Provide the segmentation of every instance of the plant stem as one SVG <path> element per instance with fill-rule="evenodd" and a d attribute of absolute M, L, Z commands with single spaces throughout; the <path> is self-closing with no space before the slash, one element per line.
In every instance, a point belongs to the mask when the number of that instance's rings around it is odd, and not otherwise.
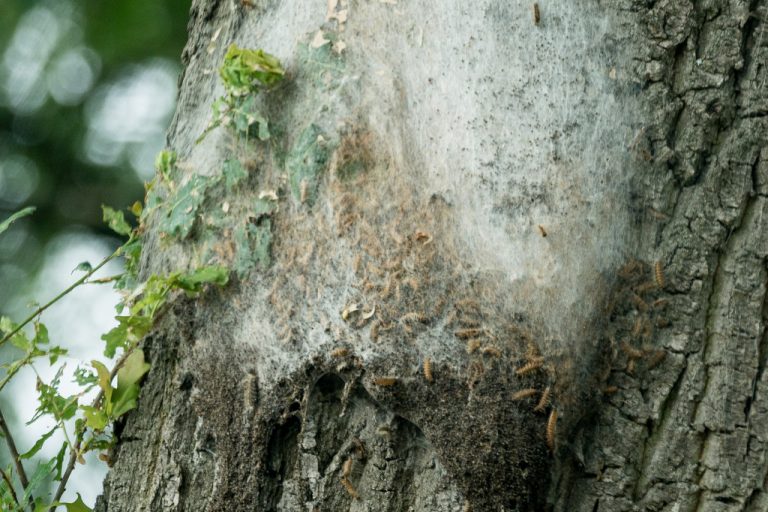
<path fill-rule="evenodd" d="M 82 453 L 80 452 L 82 443 L 86 430 L 84 426 L 76 433 L 75 443 L 72 448 L 67 466 L 63 474 L 52 501 L 54 503 L 58 503 L 64 492 L 67 483 L 76 463 L 78 458 Z M 117 372 L 123 365 L 125 361 L 135 347 L 134 345 L 130 350 L 126 350 L 117 362 L 111 371 L 109 381 L 111 382 Z M 103 398 L 103 390 L 100 390 L 91 404 L 93 407 L 97 407 Z M 49 512 L 55 512 L 55 505 L 49 509 Z"/>
<path fill-rule="evenodd" d="M 15 491 L 13 484 L 8 475 L 5 471 L 0 468 L 0 474 L 1 472 L 3 478 L 7 484 L 10 492 L 17 506 L 19 505 L 18 498 Z"/>
<path fill-rule="evenodd" d="M 90 276 L 91 276 L 107 263 L 117 256 L 122 252 L 124 246 L 120 246 L 117 250 L 103 260 L 96 266 L 75 282 L 44 305 L 40 307 L 24 320 L 14 329 L 3 337 L 0 341 L 0 346 L 7 341 L 35 318 L 62 298 L 79 286 L 85 283 Z"/>
<path fill-rule="evenodd" d="M 1 410 L 0 411 L 0 429 L 4 436 L 12 459 L 16 467 L 20 482 L 23 488 L 27 489 L 29 482 L 14 441 L 12 435 Z M 30 496 L 30 504 L 34 503 L 32 496 Z"/>

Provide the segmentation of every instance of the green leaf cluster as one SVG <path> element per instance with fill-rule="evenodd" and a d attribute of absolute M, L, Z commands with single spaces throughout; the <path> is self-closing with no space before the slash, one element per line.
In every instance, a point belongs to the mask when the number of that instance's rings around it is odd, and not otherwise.
<path fill-rule="evenodd" d="M 111 371 L 105 362 L 91 360 L 92 370 L 78 367 L 74 373 L 74 382 L 81 388 L 74 394 L 61 393 L 61 382 L 65 366 L 61 363 L 51 381 L 46 383 L 38 374 L 36 389 L 38 397 L 36 410 L 28 425 L 45 416 L 55 419 L 55 425 L 40 436 L 27 451 L 18 455 L 8 467 L 0 469 L 0 510 L 17 511 L 26 510 L 28 505 L 36 511 L 48 511 L 50 507 L 63 506 L 70 512 L 80 512 L 90 510 L 79 497 L 71 503 L 57 502 L 51 503 L 42 498 L 46 493 L 45 487 L 51 480 L 59 482 L 59 490 L 63 490 L 76 460 L 84 463 L 83 454 L 93 450 L 109 450 L 115 442 L 111 428 L 113 422 L 136 407 L 142 378 L 151 368 L 138 344 L 152 327 L 158 315 L 175 290 L 194 297 L 209 284 L 224 286 L 229 280 L 229 269 L 218 266 L 208 266 L 188 271 L 177 271 L 164 276 L 151 276 L 143 283 L 137 284 L 139 261 L 142 247 L 141 236 L 146 209 L 138 202 L 129 209 L 139 223 L 135 229 L 122 212 L 103 206 L 104 221 L 115 233 L 128 238 L 125 244 L 95 266 L 83 261 L 75 270 L 85 273 L 77 281 L 19 324 L 6 317 L 0 317 L 0 345 L 9 344 L 15 357 L 0 366 L 0 392 L 22 367 L 28 366 L 37 373 L 34 363 L 38 358 L 47 357 L 52 366 L 67 352 L 64 348 L 51 344 L 48 329 L 40 320 L 40 315 L 51 305 L 79 286 L 91 283 L 113 282 L 116 288 L 124 291 L 124 299 L 118 306 L 117 326 L 103 336 L 106 356 L 113 357 L 122 349 L 122 357 Z M 27 478 L 23 463 L 36 460 L 45 444 L 58 431 L 63 432 L 66 439 L 55 457 L 38 463 L 34 472 Z M 120 255 L 126 256 L 126 272 L 120 275 L 90 281 L 91 276 L 113 258 Z M 176 155 L 165 151 L 158 159 L 159 173 L 169 184 Z M 228 173 L 227 182 L 232 186 L 245 176 L 234 167 Z M 32 212 L 27 208 L 0 224 L 0 232 L 4 231 L 14 220 Z M 80 403 L 83 395 L 94 389 L 98 390 L 97 397 L 89 404 Z M 68 425 L 74 418 L 75 424 L 73 436 Z M 103 453 L 99 457 L 107 461 L 110 457 Z"/>
<path fill-rule="evenodd" d="M 117 349 L 131 350 L 149 331 L 159 310 L 165 305 L 171 291 L 176 289 L 185 291 L 189 295 L 194 295 L 200 292 L 206 283 L 210 283 L 223 286 L 228 282 L 229 272 L 227 268 L 219 266 L 206 266 L 190 272 L 175 272 L 165 276 L 152 276 L 135 291 L 134 301 L 128 309 L 128 314 L 115 317 L 118 322 L 117 326 L 101 337 L 106 342 L 105 357 L 114 357 Z M 121 303 L 120 312 L 125 307 Z"/>
<path fill-rule="evenodd" d="M 239 48 L 234 42 L 228 48 L 222 65 L 219 71 L 221 78 L 228 93 L 236 96 L 248 94 L 260 86 L 270 87 L 283 79 L 285 72 L 277 58 L 259 49 L 255 50 Z"/>
<path fill-rule="evenodd" d="M 230 44 L 219 72 L 227 94 L 213 102 L 213 118 L 203 133 L 196 141 L 199 142 L 212 130 L 219 126 L 233 126 L 237 132 L 249 135 L 253 132 L 258 139 L 264 141 L 270 138 L 267 117 L 261 113 L 257 100 L 256 94 L 277 84 L 285 77 L 285 71 L 277 58 L 259 49 L 254 50 L 240 48 L 234 44 Z"/>

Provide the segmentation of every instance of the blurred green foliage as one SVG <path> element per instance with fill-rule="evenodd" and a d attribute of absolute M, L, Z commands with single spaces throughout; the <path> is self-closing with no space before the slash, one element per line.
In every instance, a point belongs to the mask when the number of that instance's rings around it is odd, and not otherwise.
<path fill-rule="evenodd" d="M 176 77 L 180 69 L 180 56 L 185 40 L 190 0 L 138 0 L 107 2 L 99 0 L 3 0 L 0 21 L 0 222 L 26 205 L 38 207 L 34 215 L 16 222 L 0 243 L 0 289 L 17 291 L 40 266 L 44 244 L 59 232 L 76 227 L 89 234 L 108 235 L 108 229 L 102 221 L 101 204 L 130 205 L 143 196 L 143 182 L 152 173 L 152 157 L 162 146 L 176 95 Z M 0 293 L 0 313 L 5 309 L 12 294 Z"/>

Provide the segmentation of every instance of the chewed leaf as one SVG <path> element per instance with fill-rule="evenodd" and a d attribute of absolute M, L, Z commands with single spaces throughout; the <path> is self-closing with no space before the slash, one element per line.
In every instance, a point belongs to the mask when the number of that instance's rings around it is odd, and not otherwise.
<path fill-rule="evenodd" d="M 122 211 L 117 211 L 107 206 L 102 205 L 103 215 L 103 219 L 112 230 L 118 234 L 126 236 L 130 235 L 132 229 L 126 220 Z"/>
<path fill-rule="evenodd" d="M 105 412 L 98 408 L 90 406 L 81 406 L 86 419 L 86 425 L 94 430 L 99 431 L 104 429 L 108 423 L 108 418 Z"/>

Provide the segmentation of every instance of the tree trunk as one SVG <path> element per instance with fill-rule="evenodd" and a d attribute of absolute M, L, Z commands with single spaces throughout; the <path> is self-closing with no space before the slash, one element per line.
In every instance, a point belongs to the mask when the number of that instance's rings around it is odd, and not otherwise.
<path fill-rule="evenodd" d="M 535 17 L 531 3 L 501 0 L 421 2 L 382 0 L 280 2 L 195 0 L 176 116 L 168 143 L 179 155 L 178 185 L 200 175 L 213 182 L 191 209 L 195 221 L 188 236 L 164 235 L 162 209 L 150 218 L 144 249 L 144 275 L 215 262 L 230 265 L 241 278 L 195 302 L 178 300 L 144 343 L 152 365 L 137 410 L 128 416 L 99 510 L 478 511 L 767 510 L 768 433 L 766 303 L 768 157 L 766 1 L 756 0 L 541 0 Z M 269 141 L 247 140 L 221 127 L 196 144 L 222 91 L 216 71 L 231 41 L 275 54 L 289 71 L 284 84 L 258 97 L 273 134 Z M 247 179 L 231 188 L 216 180 L 227 161 L 238 159 L 250 170 Z M 276 209 L 259 209 L 270 192 L 277 193 Z"/>

